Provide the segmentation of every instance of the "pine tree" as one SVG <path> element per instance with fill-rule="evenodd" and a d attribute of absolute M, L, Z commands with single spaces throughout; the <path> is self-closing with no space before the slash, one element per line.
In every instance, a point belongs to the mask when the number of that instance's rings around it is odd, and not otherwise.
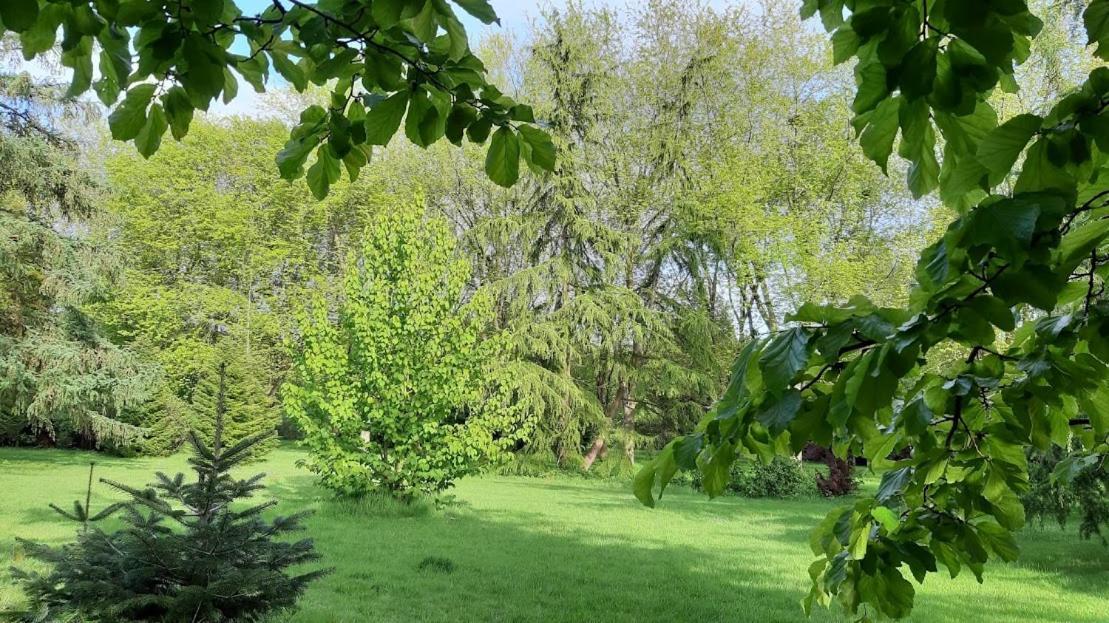
<path fill-rule="evenodd" d="M 220 366 L 226 379 L 214 373 L 203 376 L 198 382 L 191 399 L 196 427 L 203 439 L 211 441 L 214 422 L 208 414 L 216 412 L 215 407 L 220 395 L 220 384 L 224 382 L 223 397 L 225 409 L 223 436 L 229 446 L 249 437 L 275 431 L 280 421 L 280 415 L 265 390 L 251 357 L 235 341 L 222 346 L 219 356 Z M 256 459 L 276 445 L 276 437 L 268 437 L 265 441 L 251 450 L 250 455 Z"/>
<path fill-rule="evenodd" d="M 103 478 L 99 481 L 129 495 L 129 500 L 90 517 L 87 503 L 76 502 L 74 512 L 56 511 L 84 525 L 76 541 L 58 548 L 21 541 L 33 557 L 54 564 L 47 575 L 16 572 L 36 610 L 29 620 L 60 620 L 71 616 L 107 621 L 219 622 L 255 618 L 271 610 L 293 606 L 308 584 L 328 571 L 318 570 L 296 575 L 287 574 L 288 567 L 320 559 L 310 538 L 292 542 L 274 538 L 301 529 L 300 523 L 307 511 L 266 521 L 261 514 L 275 505 L 275 500 L 247 506 L 235 505 L 262 489 L 263 473 L 244 480 L 233 477 L 229 471 L 249 458 L 258 445 L 274 434 L 272 430 L 250 436 L 228 447 L 223 442 L 227 364 L 220 365 L 212 446 L 207 445 L 195 431 L 189 438 L 195 455 L 189 460 L 198 477 L 187 484 L 183 473 L 172 478 L 159 471 L 151 488 L 143 490 Z M 89 523 L 119 511 L 123 513 L 124 528 L 109 533 Z"/>

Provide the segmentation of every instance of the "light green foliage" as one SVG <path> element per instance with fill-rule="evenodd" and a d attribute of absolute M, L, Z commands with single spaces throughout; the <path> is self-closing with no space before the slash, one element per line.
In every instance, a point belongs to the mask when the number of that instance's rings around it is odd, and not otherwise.
<path fill-rule="evenodd" d="M 331 87 L 328 106 L 308 106 L 275 160 L 283 178 L 292 179 L 305 175 L 315 197 L 324 198 L 346 168 L 352 181 L 370 158 L 372 145 L 385 145 L 398 129 L 406 109 L 404 134 L 414 143 L 424 148 L 444 137 L 460 145 L 464 134 L 473 142 L 483 143 L 494 125 L 498 127 L 490 147 L 488 174 L 496 183 L 507 186 L 517 181 L 520 157 L 529 167 L 550 171 L 554 156 L 544 132 L 526 124 L 535 122 L 530 107 L 517 103 L 486 80 L 484 63 L 470 52 L 467 35 L 452 4 L 444 0 L 275 0 L 255 15 L 245 14 L 234 0 L 198 0 L 187 3 L 165 0 L 123 0 L 116 2 L 53 0 L 15 0 L 5 3 L 0 19 L 0 32 L 18 33 L 24 57 L 29 60 L 52 49 L 61 31 L 61 63 L 73 71 L 68 97 L 77 97 L 91 89 L 111 111 L 108 121 L 114 139 L 133 142 L 144 158 L 156 152 L 167 129 L 179 141 L 188 131 L 195 111 L 205 111 L 220 98 L 225 104 L 236 98 L 240 79 L 261 93 L 272 78 L 281 77 L 302 93 L 311 84 Z M 486 0 L 457 0 L 452 3 L 487 25 L 499 21 Z M 236 41 L 249 44 L 245 55 L 230 51 Z"/>
<path fill-rule="evenodd" d="M 383 490 L 401 497 L 442 491 L 514 445 L 517 422 L 491 374 L 501 343 L 484 335 L 489 319 L 489 300 L 481 295 L 463 302 L 470 271 L 467 261 L 456 254 L 454 238 L 442 220 L 425 218 L 421 206 L 400 204 L 374 222 L 366 232 L 360 251 L 348 256 L 339 300 L 332 305 L 318 292 L 301 316 L 292 378 L 283 389 L 286 411 L 301 426 L 312 457 L 307 463 L 325 486 L 348 495 Z"/>
<path fill-rule="evenodd" d="M 147 354 L 163 366 L 170 392 L 161 397 L 192 402 L 198 384 L 220 361 L 228 340 L 251 362 L 244 373 L 230 380 L 256 386 L 271 418 L 276 412 L 275 394 L 289 363 L 280 343 L 292 326 L 291 308 L 311 280 L 336 268 L 349 232 L 370 217 L 373 207 L 361 204 L 371 195 L 364 192 L 354 198 L 345 184 L 324 202 L 315 201 L 302 185 L 284 182 L 267 166 L 267 149 L 279 146 L 283 130 L 280 124 L 235 120 L 222 124 L 197 124 L 184 141 L 167 145 L 148 161 L 129 154 L 117 155 L 106 162 L 112 190 L 105 209 L 114 218 L 104 227 L 116 235 L 118 247 L 128 260 L 125 282 L 104 302 L 94 307 L 95 316 L 109 328 L 113 338 Z M 162 441 L 183 440 L 188 428 L 172 422 L 171 429 L 154 432 Z M 175 410 L 160 399 L 149 407 L 158 411 Z"/>
<path fill-rule="evenodd" d="M 905 617 L 913 610 L 915 587 L 904 576 L 905 567 L 919 583 L 942 564 L 953 577 L 966 568 L 981 582 L 987 561 L 1015 559 L 1020 554 L 1014 534 L 1026 522 L 1019 496 L 1029 488 L 1026 448 L 1042 451 L 1075 443 L 1080 449 L 1072 461 L 1103 461 L 1109 450 L 1105 389 L 1109 374 L 1109 304 L 1105 297 L 1109 227 L 1104 226 L 1109 192 L 1105 134 L 1109 71 L 1103 65 L 1044 114 L 1027 113 L 1000 122 L 989 100 L 995 89 L 1015 90 L 1014 66 L 1028 58 L 1031 42 L 1043 24 L 1023 3 L 878 1 L 864 4 L 824 0 L 805 0 L 802 14 L 819 13 L 840 47 L 839 60 L 857 56 L 854 124 L 878 164 L 885 164 L 886 144 L 899 129 L 898 154 L 909 161 L 908 188 L 916 198 L 934 191 L 959 214 L 940 240 L 923 251 L 907 307 L 881 307 L 860 296 L 843 306 L 805 304 L 792 315 L 789 330 L 750 343 L 737 359 L 728 391 L 692 435 L 674 441 L 636 479 L 636 495 L 648 505 L 679 467 L 702 470 L 709 494 L 738 456 L 794 453 L 809 441 L 833 447 L 838 454 L 864 456 L 884 475 L 875 496 L 831 512 L 812 534 L 812 587 L 805 610 L 833 599 L 865 620 L 873 616 Z M 1091 42 L 1103 37 L 1100 0 L 1085 9 Z M 887 122 L 889 101 L 897 102 L 898 124 Z M 909 458 L 893 461 L 887 457 L 911 446 Z M 951 347 L 962 356 L 950 361 Z"/>

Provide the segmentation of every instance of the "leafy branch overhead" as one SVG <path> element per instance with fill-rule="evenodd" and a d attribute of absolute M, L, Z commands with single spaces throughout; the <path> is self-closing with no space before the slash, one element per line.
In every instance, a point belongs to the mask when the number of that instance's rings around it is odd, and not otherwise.
<path fill-rule="evenodd" d="M 806 303 L 791 318 L 792 328 L 750 343 L 736 361 L 728 389 L 693 434 L 674 441 L 636 476 L 635 495 L 650 506 L 678 469 L 700 469 L 709 495 L 719 495 L 731 464 L 744 454 L 768 460 L 776 454 L 797 453 L 808 441 L 832 447 L 838 456 L 861 456 L 884 474 L 876 496 L 832 512 L 813 532 L 810 544 L 817 558 L 809 570 L 813 584 L 804 608 L 838 599 L 846 609 L 865 618 L 877 613 L 898 619 L 911 613 L 915 589 L 901 571 L 905 566 L 919 583 L 942 564 L 953 577 L 968 568 L 980 581 L 989 559 L 1013 560 L 1020 554 L 1013 535 L 1026 521 L 1020 496 L 1029 489 L 1027 453 L 1079 447 L 1055 476 L 1069 480 L 1085 470 L 1104 469 L 1109 446 L 1109 202 L 1109 68 L 1099 67 L 1044 115 L 1025 113 L 1003 120 L 989 102 L 995 90 L 1016 91 L 1015 67 L 1026 59 L 1042 24 L 1023 1 L 867 0 L 803 0 L 802 16 L 819 15 L 830 33 L 836 63 L 855 58 L 854 124 L 864 154 L 884 169 L 894 150 L 909 163 L 907 185 L 914 198 L 934 192 L 960 216 L 921 255 L 908 307 L 882 308 L 859 296 L 845 306 Z M 1092 0 L 1082 16 L 1093 55 L 1109 60 L 1109 0 Z M 953 364 L 943 356 L 954 349 L 963 353 Z"/>
<path fill-rule="evenodd" d="M 186 135 L 196 110 L 205 111 L 216 101 L 230 102 L 237 94 L 240 79 L 261 93 L 276 74 L 301 92 L 311 84 L 331 87 L 330 104 L 305 109 L 276 161 L 283 178 L 293 180 L 305 174 L 315 197 L 323 198 L 345 169 L 353 180 L 370 159 L 372 145 L 385 146 L 404 122 L 404 136 L 423 148 L 445 137 L 458 146 L 466 139 L 481 144 L 493 133 L 486 169 L 491 180 L 508 187 L 518 179 L 520 158 L 535 171 L 551 171 L 556 151 L 548 135 L 536 127 L 532 109 L 509 98 L 486 80 L 484 63 L 471 52 L 463 24 L 448 0 L 275 0 L 261 13 L 246 16 L 233 0 L 133 0 L 73 2 L 69 0 L 7 0 L 0 7 L 0 31 L 18 32 L 24 56 L 29 60 L 53 48 L 61 31 L 62 63 L 73 71 L 68 96 L 76 97 L 92 89 L 104 105 L 113 108 L 108 121 L 114 139 L 132 142 L 145 158 L 156 152 L 167 130 L 178 141 Z M 487 0 L 453 0 L 453 4 L 487 25 L 499 21 Z"/>

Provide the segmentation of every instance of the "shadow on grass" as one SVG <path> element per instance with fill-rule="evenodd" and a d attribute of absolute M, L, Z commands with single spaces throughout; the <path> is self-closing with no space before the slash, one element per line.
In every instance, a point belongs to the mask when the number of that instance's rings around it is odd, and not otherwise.
<path fill-rule="evenodd" d="M 271 620 L 295 623 L 361 621 L 804 621 L 798 602 L 807 589 L 807 532 L 831 506 L 826 501 L 803 498 L 789 501 L 724 498 L 713 501 L 690 491 L 669 491 L 655 511 L 642 508 L 625 486 L 512 478 L 491 478 L 480 483 L 497 496 L 474 496 L 475 503 L 439 511 L 426 507 L 413 511 L 384 500 L 344 501 L 315 485 L 312 475 L 288 472 L 278 479 L 268 478 L 259 498 L 281 500 L 275 512 L 286 514 L 309 507 L 318 511 L 306 524 L 332 574 L 310 587 L 297 613 Z M 1068 599 L 1103 597 L 1109 584 L 1109 552 L 1096 543 L 1079 542 L 1074 534 L 1048 531 L 1022 534 L 1026 553 L 1019 564 L 989 566 L 984 592 L 965 582 L 949 593 L 946 577 L 929 578 L 930 593 L 918 597 L 917 621 L 1104 621 L 1104 611 L 1087 615 L 1069 608 Z M 1014 594 L 1000 601 L 989 591 L 1004 573 L 1019 590 L 1020 580 L 1049 585 L 1058 603 L 1043 600 L 1044 591 Z M 451 573 L 420 572 L 420 563 L 432 557 L 454 565 Z M 64 522 L 44 506 L 41 511 L 29 511 L 28 522 Z M 841 621 L 845 618 L 820 610 L 812 621 Z M 702 537 L 712 525 L 715 535 Z"/>
<path fill-rule="evenodd" d="M 797 602 L 808 590 L 804 563 L 793 565 L 812 527 L 830 506 L 819 500 L 778 501 L 731 498 L 712 502 L 691 493 L 674 495 L 653 512 L 641 509 L 626 489 L 528 479 L 489 483 L 493 485 L 559 491 L 553 505 L 573 508 L 567 515 L 507 508 L 467 508 L 413 518 L 352 513 L 309 482 L 283 483 L 274 488 L 283 500 L 320 510 L 309 526 L 327 563 L 336 567 L 336 573 L 312 588 L 292 622 L 339 621 L 798 621 L 805 620 Z M 1073 613 L 1063 601 L 1076 593 L 1097 597 L 1104 594 L 1105 561 L 1096 564 L 1097 554 L 1083 554 L 1080 561 L 1046 557 L 1035 547 L 1019 565 L 1037 569 L 1036 582 L 1058 586 L 1059 604 L 1020 594 L 971 607 L 946 593 L 946 588 L 918 597 L 919 611 L 912 621 L 1102 621 L 1104 614 Z M 770 537 L 741 539 L 715 550 L 709 543 L 689 545 L 670 539 L 664 526 L 671 520 L 684 521 L 681 531 L 704 521 L 726 522 L 727 532 L 761 524 Z M 600 513 L 616 521 L 654 523 L 642 532 L 580 528 L 591 520 L 574 521 L 583 513 Z M 430 556 L 450 561 L 456 571 L 450 574 L 419 573 L 419 563 Z M 815 613 L 812 621 L 842 621 L 846 618 L 826 610 Z M 1001 564 L 987 570 L 987 584 L 1000 581 Z M 974 593 L 979 589 L 964 582 L 959 591 Z M 946 577 L 935 576 L 930 582 L 945 587 Z M 742 512 L 750 521 L 734 522 Z M 1070 543 L 1067 551 L 1085 550 Z"/>

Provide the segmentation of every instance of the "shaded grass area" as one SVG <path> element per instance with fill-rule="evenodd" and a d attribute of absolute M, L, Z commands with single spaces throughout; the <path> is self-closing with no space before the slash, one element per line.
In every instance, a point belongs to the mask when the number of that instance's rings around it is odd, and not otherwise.
<path fill-rule="evenodd" d="M 310 588 L 297 612 L 273 619 L 284 622 L 429 621 L 802 621 L 799 603 L 807 590 L 808 531 L 835 503 L 815 498 L 789 500 L 707 499 L 690 491 L 668 491 L 657 510 L 642 508 L 622 485 L 581 479 L 490 476 L 462 481 L 447 504 L 402 505 L 387 499 L 335 500 L 294 464 L 300 452 L 282 447 L 248 470 L 267 471 L 268 494 L 281 500 L 280 513 L 313 507 L 317 512 L 306 524 L 333 573 Z M 981 586 L 968 573 L 954 580 L 935 574 L 919 588 L 913 621 L 1039 621 L 1078 622 L 1109 621 L 1109 549 L 1055 528 L 1025 530 L 1020 536 L 1023 553 L 1019 563 L 991 565 Z M 173 472 L 185 469 L 184 457 L 117 459 L 78 452 L 0 449 L 0 611 L 20 606 L 21 598 L 6 571 L 11 564 L 30 566 L 15 543 L 15 536 L 55 542 L 71 538 L 75 528 L 45 507 L 49 501 L 64 507 L 83 494 L 89 459 L 98 461 L 97 475 L 132 484 L 149 483 L 154 470 Z M 94 510 L 115 497 L 102 485 L 94 490 Z M 820 611 L 813 621 L 845 621 L 836 612 Z"/>

